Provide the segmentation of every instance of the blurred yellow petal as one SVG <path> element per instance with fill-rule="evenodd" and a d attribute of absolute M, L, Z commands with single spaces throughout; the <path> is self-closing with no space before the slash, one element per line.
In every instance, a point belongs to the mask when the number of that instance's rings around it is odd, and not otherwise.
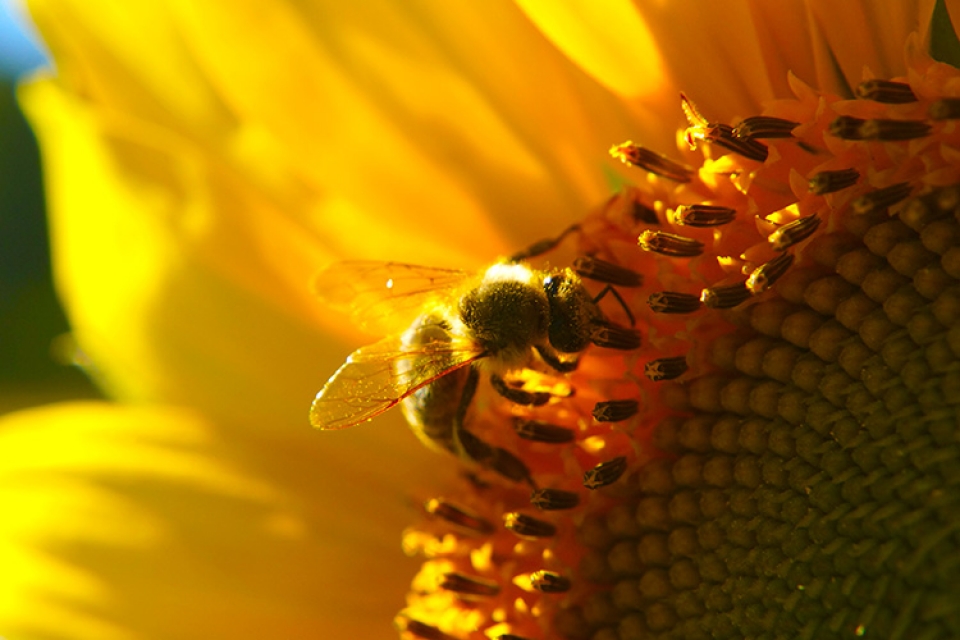
<path fill-rule="evenodd" d="M 25 411 L 0 419 L 0 567 L 0 633 L 11 638 L 60 638 L 75 640 L 258 637 L 383 637 L 414 566 L 397 551 L 400 529 L 409 516 L 410 496 L 393 481 L 390 458 L 326 440 L 324 448 L 265 439 L 261 442 L 225 435 L 191 411 L 168 409 L 136 409 L 89 403 Z"/>
<path fill-rule="evenodd" d="M 650 31 L 630 0 L 579 1 L 560 4 L 543 0 L 517 0 L 518 4 L 556 46 L 566 53 L 588 73 L 595 77 L 617 94 L 630 99 L 663 99 L 665 91 L 665 64 Z"/>

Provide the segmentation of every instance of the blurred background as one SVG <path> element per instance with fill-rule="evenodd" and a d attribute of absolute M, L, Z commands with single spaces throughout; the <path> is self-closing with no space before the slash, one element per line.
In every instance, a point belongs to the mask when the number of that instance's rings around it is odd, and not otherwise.
<path fill-rule="evenodd" d="M 0 0 L 0 413 L 61 399 L 95 396 L 97 392 L 80 370 L 69 364 L 68 325 L 57 300 L 52 282 L 39 155 L 35 140 L 17 104 L 16 82 L 47 66 L 46 57 L 25 21 L 23 12 L 15 0 Z"/>

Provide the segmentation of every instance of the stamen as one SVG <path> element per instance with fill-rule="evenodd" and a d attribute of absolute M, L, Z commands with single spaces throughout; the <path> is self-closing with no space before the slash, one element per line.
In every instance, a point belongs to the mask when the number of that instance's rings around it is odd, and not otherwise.
<path fill-rule="evenodd" d="M 784 253 L 771 261 L 764 264 L 757 268 L 751 273 L 746 282 L 746 286 L 749 291 L 756 295 L 764 292 L 778 280 L 788 269 L 792 265 L 794 258 L 793 254 L 789 253 Z"/>
<path fill-rule="evenodd" d="M 641 341 L 641 335 L 639 330 L 631 329 L 607 323 L 597 323 L 592 330 L 590 339 L 592 343 L 598 346 L 608 348 L 619 350 L 633 350 L 639 348 Z"/>
<path fill-rule="evenodd" d="M 643 276 L 635 271 L 607 261 L 590 256 L 582 256 L 575 259 L 573 263 L 573 269 L 580 277 L 623 287 L 640 287 L 643 282 Z"/>
<path fill-rule="evenodd" d="M 685 135 L 686 140 L 691 149 L 696 149 L 700 141 L 707 141 L 752 160 L 763 162 L 767 159 L 769 150 L 765 145 L 756 140 L 739 138 L 734 135 L 733 129 L 730 125 L 719 123 L 709 123 L 700 113 L 692 102 L 685 95 L 681 94 L 681 106 L 688 121 L 691 126 L 686 130 Z"/>
<path fill-rule="evenodd" d="M 544 443 L 555 444 L 562 444 L 572 442 L 576 436 L 575 430 L 543 422 L 516 418 L 514 421 L 514 428 L 519 437 L 527 440 Z"/>
<path fill-rule="evenodd" d="M 442 499 L 435 498 L 428 500 L 425 504 L 425 510 L 430 514 L 440 518 L 451 524 L 466 528 L 477 532 L 486 534 L 495 531 L 492 523 L 480 517 L 470 513 Z"/>
<path fill-rule="evenodd" d="M 673 212 L 668 213 L 669 220 L 676 224 L 697 227 L 710 227 L 723 225 L 732 222 L 736 216 L 736 210 L 729 207 L 714 205 L 695 204 L 677 207 Z"/>
<path fill-rule="evenodd" d="M 491 597 L 496 595 L 500 592 L 500 588 L 499 584 L 493 582 L 472 577 L 459 573 L 452 572 L 444 574 L 440 583 L 440 588 L 463 595 Z"/>
<path fill-rule="evenodd" d="M 932 102 L 928 109 L 928 114 L 932 119 L 939 120 L 957 119 L 960 118 L 960 98 L 946 98 Z"/>
<path fill-rule="evenodd" d="M 816 174 L 809 180 L 809 187 L 811 192 L 817 195 L 822 195 L 835 192 L 848 187 L 856 183 L 860 176 L 859 172 L 855 169 L 849 167 L 848 169 L 829 171 L 823 171 Z"/>
<path fill-rule="evenodd" d="M 673 161 L 658 153 L 635 144 L 631 140 L 611 147 L 610 154 L 625 164 L 639 168 L 664 178 L 682 183 L 689 182 L 695 174 L 693 170 Z"/>
<path fill-rule="evenodd" d="M 639 236 L 638 244 L 644 250 L 672 257 L 693 257 L 703 254 L 704 244 L 700 241 L 675 234 L 659 231 L 646 230 Z"/>
<path fill-rule="evenodd" d="M 652 294 L 648 299 L 648 304 L 654 312 L 671 314 L 686 313 L 691 313 L 698 310 L 701 304 L 700 298 L 693 294 L 666 291 Z"/>
<path fill-rule="evenodd" d="M 867 140 L 892 141 L 913 139 L 929 135 L 932 126 L 923 121 L 913 120 L 863 119 L 850 116 L 839 116 L 829 126 L 829 133 L 842 139 L 851 140 Z"/>
<path fill-rule="evenodd" d="M 888 104 L 898 104 L 916 102 L 917 98 L 908 84 L 880 79 L 873 79 L 861 83 L 856 89 L 855 94 L 860 98 Z"/>
<path fill-rule="evenodd" d="M 755 139 L 788 138 L 792 137 L 792 130 L 797 127 L 799 123 L 785 119 L 767 116 L 753 116 L 741 121 L 733 130 L 733 135 L 742 139 Z"/>
<path fill-rule="evenodd" d="M 782 226 L 770 234 L 767 238 L 768 242 L 773 249 L 777 251 L 783 251 L 792 246 L 804 240 L 814 233 L 819 226 L 821 221 L 820 217 L 816 215 L 811 215 L 796 220 Z"/>
<path fill-rule="evenodd" d="M 517 512 L 511 512 L 504 515 L 504 524 L 506 529 L 521 537 L 534 539 L 554 536 L 557 531 L 556 526 L 548 522 Z"/>
<path fill-rule="evenodd" d="M 594 419 L 598 422 L 617 422 L 625 420 L 635 415 L 639 410 L 639 402 L 631 399 L 615 400 L 597 402 L 592 413 Z"/>
<path fill-rule="evenodd" d="M 424 640 L 456 640 L 455 638 L 443 632 L 438 628 L 416 620 L 404 617 L 398 617 L 395 623 L 400 631 L 409 633 L 415 637 Z"/>
<path fill-rule="evenodd" d="M 650 362 L 645 365 L 645 372 L 646 377 L 655 382 L 659 381 L 676 379 L 688 370 L 688 366 L 686 356 L 676 356 L 678 357 L 663 358 L 657 359 Z"/>
<path fill-rule="evenodd" d="M 627 460 L 625 456 L 621 456 L 601 463 L 586 472 L 583 477 L 583 484 L 587 489 L 595 490 L 609 485 L 617 481 L 627 469 Z"/>
<path fill-rule="evenodd" d="M 851 202 L 851 206 L 854 212 L 861 215 L 884 209 L 897 203 L 908 197 L 912 189 L 912 185 L 907 182 L 902 182 L 864 194 Z"/>
<path fill-rule="evenodd" d="M 704 288 L 701 293 L 701 300 L 706 307 L 723 309 L 735 307 L 744 302 L 751 297 L 751 293 L 747 286 L 746 282 L 740 282 L 734 284 L 716 287 Z"/>
<path fill-rule="evenodd" d="M 572 585 L 570 579 L 557 573 L 544 570 L 540 570 L 530 574 L 530 580 L 532 587 L 544 593 L 562 593 L 568 591 Z"/>
<path fill-rule="evenodd" d="M 534 491 L 531 497 L 531 503 L 537 508 L 545 511 L 554 510 L 563 510 L 575 508 L 579 505 L 580 499 L 579 495 L 573 492 L 556 489 L 547 488 Z"/>

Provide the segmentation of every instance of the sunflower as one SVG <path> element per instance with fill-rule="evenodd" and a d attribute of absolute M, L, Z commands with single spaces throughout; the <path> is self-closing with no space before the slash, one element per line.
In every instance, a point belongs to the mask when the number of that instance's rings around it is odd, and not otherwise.
<path fill-rule="evenodd" d="M 35 0 L 29 7 L 55 58 L 57 75 L 24 85 L 21 96 L 43 146 L 57 280 L 84 362 L 117 402 L 54 406 L 9 415 L 0 434 L 2 489 L 0 635 L 37 638 L 384 637 L 396 612 L 400 634 L 413 638 L 951 637 L 957 619 L 957 429 L 956 250 L 958 46 L 945 3 L 855 6 L 820 3 L 581 3 L 494 2 L 475 9 L 449 3 L 138 3 L 136 9 L 108 3 Z M 310 400 L 361 335 L 314 299 L 309 279 L 329 261 L 355 257 L 475 269 L 573 225 L 573 230 L 539 262 L 578 264 L 582 276 L 612 283 L 624 303 L 600 302 L 608 320 L 641 340 L 639 349 L 590 348 L 566 383 L 572 392 L 537 409 L 514 406 L 486 393 L 473 406 L 470 427 L 485 442 L 519 461 L 529 480 L 511 481 L 481 465 L 428 452 L 400 425 L 376 424 L 337 434 L 312 432 L 305 421 Z"/>

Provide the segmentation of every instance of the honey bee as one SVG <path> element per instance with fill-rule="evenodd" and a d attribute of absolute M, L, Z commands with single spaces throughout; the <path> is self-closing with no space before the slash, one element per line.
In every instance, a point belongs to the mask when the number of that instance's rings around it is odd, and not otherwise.
<path fill-rule="evenodd" d="M 406 329 L 353 352 L 317 395 L 309 412 L 312 425 L 322 430 L 339 430 L 364 422 L 399 404 L 416 435 L 431 448 L 444 450 L 483 465 L 512 480 L 533 483 L 524 464 L 510 452 L 483 442 L 464 427 L 465 415 L 476 391 L 481 371 L 488 374 L 493 388 L 512 402 L 533 406 L 548 403 L 551 394 L 510 386 L 502 376 L 540 361 L 559 374 L 575 370 L 580 354 L 591 344 L 627 350 L 639 346 L 639 332 L 609 323 L 598 306 L 599 297 L 591 296 L 573 269 L 536 270 L 521 262 L 498 262 L 479 275 L 470 272 L 377 261 L 345 261 L 330 266 L 318 275 L 314 285 L 319 296 L 333 307 L 347 311 L 361 329 L 384 334 L 402 326 Z"/>

